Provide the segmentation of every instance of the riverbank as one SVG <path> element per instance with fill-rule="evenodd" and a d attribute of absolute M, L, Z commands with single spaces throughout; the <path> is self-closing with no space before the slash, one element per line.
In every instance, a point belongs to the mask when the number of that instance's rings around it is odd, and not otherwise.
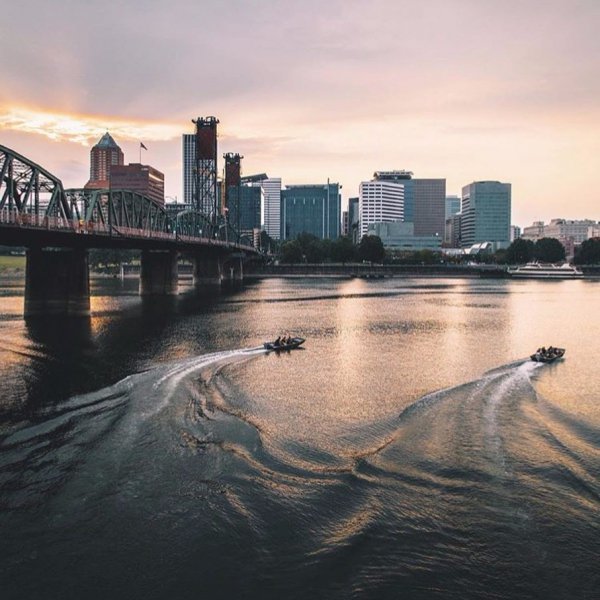
<path fill-rule="evenodd" d="M 259 279 L 278 278 L 299 279 L 304 277 L 349 279 L 353 278 L 374 279 L 381 279 L 393 277 L 417 277 L 430 278 L 437 277 L 450 278 L 503 279 L 511 278 L 507 265 L 470 264 L 472 265 L 458 264 L 412 265 L 351 263 L 353 264 L 294 264 L 255 266 L 244 271 L 244 279 Z M 594 266 L 581 267 L 586 278 L 600 278 L 600 267 Z"/>

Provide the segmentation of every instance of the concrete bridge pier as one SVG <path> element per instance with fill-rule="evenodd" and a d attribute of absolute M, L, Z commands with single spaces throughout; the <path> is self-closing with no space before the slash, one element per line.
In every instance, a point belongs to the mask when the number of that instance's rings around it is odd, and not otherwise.
<path fill-rule="evenodd" d="M 24 313 L 25 317 L 40 315 L 57 315 L 90 316 L 90 292 L 87 250 L 83 249 L 45 249 L 37 247 L 27 249 L 26 262 L 26 276 Z"/>
<path fill-rule="evenodd" d="M 241 285 L 243 281 L 243 263 L 242 258 L 236 257 L 228 260 L 225 266 L 224 273 L 225 271 L 225 281 L 229 284 L 235 286 Z"/>
<path fill-rule="evenodd" d="M 197 290 L 214 289 L 220 288 L 223 280 L 223 261 L 221 257 L 217 256 L 195 256 L 193 259 L 193 280 L 194 286 Z"/>
<path fill-rule="evenodd" d="M 155 296 L 176 295 L 178 291 L 177 251 L 164 251 L 142 250 L 140 280 L 140 295 L 145 296 Z"/>

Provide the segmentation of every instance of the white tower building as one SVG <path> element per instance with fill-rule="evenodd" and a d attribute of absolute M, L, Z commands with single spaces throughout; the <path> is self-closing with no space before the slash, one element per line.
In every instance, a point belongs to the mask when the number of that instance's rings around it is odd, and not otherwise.
<path fill-rule="evenodd" d="M 381 222 L 404 221 L 404 185 L 398 181 L 376 180 L 361 183 L 359 189 L 360 238 L 366 234 L 370 224 Z"/>
<path fill-rule="evenodd" d="M 280 216 L 281 194 L 281 188 L 282 182 L 281 178 L 268 178 L 261 181 L 261 184 L 264 196 L 263 211 L 263 222 L 266 233 L 273 239 L 280 239 Z"/>

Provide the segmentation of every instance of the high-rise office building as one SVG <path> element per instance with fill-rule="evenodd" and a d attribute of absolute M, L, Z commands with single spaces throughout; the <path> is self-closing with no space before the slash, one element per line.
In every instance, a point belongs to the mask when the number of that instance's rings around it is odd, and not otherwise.
<path fill-rule="evenodd" d="M 348 229 L 349 227 L 348 235 L 355 244 L 359 242 L 360 226 L 360 220 L 359 205 L 360 201 L 359 197 L 354 197 L 348 199 Z"/>
<path fill-rule="evenodd" d="M 274 239 L 279 239 L 280 235 L 280 220 L 281 192 L 282 182 L 281 178 L 268 178 L 261 181 L 261 185 L 263 192 L 264 203 L 263 206 L 263 222 L 265 230 L 270 237 Z"/>
<path fill-rule="evenodd" d="M 453 215 L 459 213 L 461 209 L 461 198 L 457 195 L 447 195 L 445 199 L 445 218 L 446 220 Z"/>
<path fill-rule="evenodd" d="M 494 181 L 481 181 L 472 183 L 462 188 L 461 219 L 461 247 L 468 247 L 476 243 L 485 242 L 492 242 L 499 248 L 507 247 L 510 243 L 511 207 L 511 184 Z"/>
<path fill-rule="evenodd" d="M 390 179 L 378 178 L 379 171 L 373 180 L 360 183 L 359 189 L 359 207 L 360 235 L 361 239 L 366 234 L 370 224 L 380 222 L 404 221 L 404 181 Z"/>
<path fill-rule="evenodd" d="M 252 175 L 242 177 L 242 183 L 254 187 L 260 187 L 262 191 L 261 224 L 264 229 L 269 236 L 274 239 L 279 239 L 280 235 L 280 218 L 281 188 L 282 182 L 281 178 L 268 177 L 266 173 Z"/>
<path fill-rule="evenodd" d="M 347 237 L 349 233 L 349 216 L 348 211 L 342 211 L 341 231 L 341 235 Z"/>
<path fill-rule="evenodd" d="M 182 134 L 182 151 L 183 173 L 183 203 L 191 205 L 193 204 L 194 187 L 196 154 L 196 134 Z"/>
<path fill-rule="evenodd" d="M 445 222 L 444 245 L 450 248 L 460 248 L 461 244 L 461 226 L 462 216 L 460 212 L 448 217 Z"/>
<path fill-rule="evenodd" d="M 412 187 L 414 232 L 415 236 L 436 236 L 444 237 L 445 219 L 446 179 L 413 179 L 408 182 L 408 188 Z M 409 219 L 405 217 L 405 222 Z"/>
<path fill-rule="evenodd" d="M 164 174 L 151 166 L 137 163 L 131 163 L 128 165 L 114 165 L 110 167 L 109 177 L 110 179 L 110 188 L 114 190 L 127 190 L 136 192 L 150 198 L 162 206 L 164 206 Z"/>
<path fill-rule="evenodd" d="M 230 187 L 227 202 L 227 214 L 230 225 L 242 235 L 253 236 L 255 230 L 261 230 L 261 208 L 263 191 L 261 187 L 248 185 L 242 185 L 238 187 Z"/>
<path fill-rule="evenodd" d="M 306 185 L 288 185 L 281 193 L 280 224 L 280 239 L 285 240 L 295 239 L 300 233 L 309 233 L 321 239 L 337 239 L 340 234 L 341 199 L 339 183 L 327 183 L 329 184 Z"/>
<path fill-rule="evenodd" d="M 445 201 L 446 179 L 419 179 L 413 178 L 413 172 L 404 170 L 395 170 L 393 171 L 377 171 L 374 175 L 374 181 L 393 183 L 403 186 L 403 215 L 401 220 L 414 223 L 414 236 L 424 236 L 436 235 L 443 237 L 445 225 Z M 362 234 L 366 233 L 366 226 L 361 225 Z"/>
<path fill-rule="evenodd" d="M 111 135 L 107 132 L 102 137 L 96 145 L 91 148 L 90 155 L 90 180 L 84 185 L 85 189 L 105 189 L 109 188 L 110 170 L 111 166 L 124 165 L 124 154 Z"/>

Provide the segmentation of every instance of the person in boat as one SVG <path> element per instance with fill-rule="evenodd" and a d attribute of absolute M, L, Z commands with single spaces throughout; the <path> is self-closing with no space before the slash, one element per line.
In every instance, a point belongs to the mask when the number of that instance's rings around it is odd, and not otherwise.
<path fill-rule="evenodd" d="M 280 335 L 275 341 L 274 344 L 276 346 L 282 345 L 280 344 L 284 343 Z"/>

